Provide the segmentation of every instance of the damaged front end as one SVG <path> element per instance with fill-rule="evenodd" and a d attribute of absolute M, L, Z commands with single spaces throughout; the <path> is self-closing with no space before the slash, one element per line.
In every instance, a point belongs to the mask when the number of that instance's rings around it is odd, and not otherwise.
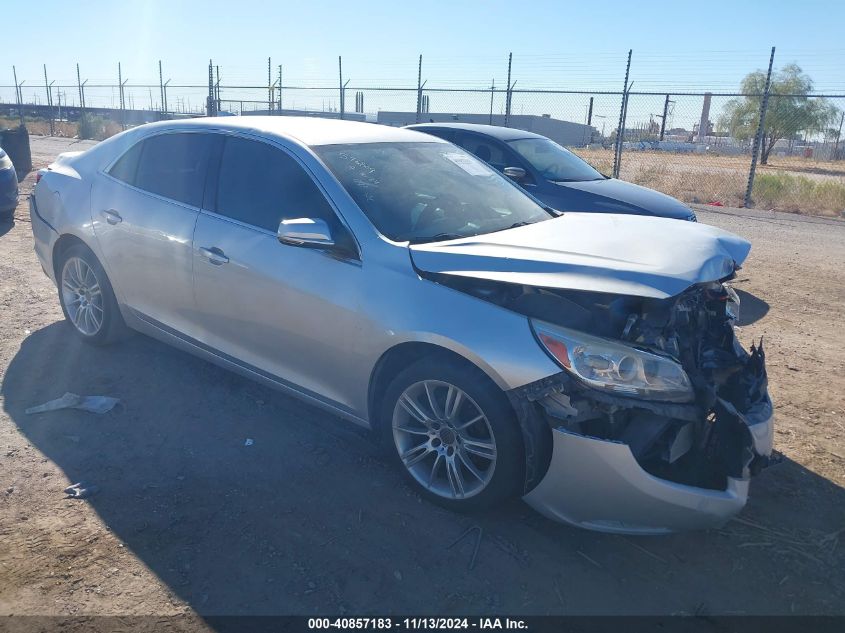
<path fill-rule="evenodd" d="M 674 297 L 660 299 L 508 285 L 452 277 L 441 281 L 529 316 L 539 343 L 562 368 L 560 373 L 508 392 L 522 426 L 526 449 L 525 500 L 537 510 L 554 519 L 591 529 L 625 533 L 661 533 L 722 525 L 745 505 L 750 477 L 767 465 L 772 449 L 772 405 L 769 398 L 762 340 L 746 352 L 735 338 L 734 326 L 740 301 L 725 280 L 696 284 Z"/>

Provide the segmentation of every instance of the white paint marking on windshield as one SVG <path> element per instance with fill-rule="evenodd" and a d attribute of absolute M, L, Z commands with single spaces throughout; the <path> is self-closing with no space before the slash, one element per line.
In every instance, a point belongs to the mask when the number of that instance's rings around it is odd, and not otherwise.
<path fill-rule="evenodd" d="M 450 153 L 444 153 L 443 156 L 461 168 L 469 174 L 475 176 L 489 176 L 491 171 L 480 161 L 466 154 L 460 153 L 452 152 Z"/>

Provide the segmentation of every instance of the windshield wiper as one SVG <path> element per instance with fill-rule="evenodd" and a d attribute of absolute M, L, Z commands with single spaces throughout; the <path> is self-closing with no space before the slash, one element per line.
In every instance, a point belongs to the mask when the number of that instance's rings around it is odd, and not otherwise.
<path fill-rule="evenodd" d="M 467 235 L 443 232 L 430 236 L 409 239 L 410 244 L 416 244 L 432 242 L 443 241 L 468 237 Z"/>

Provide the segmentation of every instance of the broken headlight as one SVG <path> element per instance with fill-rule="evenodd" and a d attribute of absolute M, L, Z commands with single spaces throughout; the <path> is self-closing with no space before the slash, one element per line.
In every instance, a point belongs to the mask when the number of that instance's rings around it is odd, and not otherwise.
<path fill-rule="evenodd" d="M 531 320 L 532 326 L 541 344 L 554 360 L 576 378 L 589 386 L 623 395 L 658 400 L 681 402 L 691 401 L 694 396 L 690 380 L 680 364 L 668 358 L 633 348 L 619 342 L 593 336 L 542 322 Z"/>

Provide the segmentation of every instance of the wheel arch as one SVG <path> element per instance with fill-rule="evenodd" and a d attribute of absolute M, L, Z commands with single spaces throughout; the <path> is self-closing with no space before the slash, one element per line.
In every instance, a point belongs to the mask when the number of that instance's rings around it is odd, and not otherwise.
<path fill-rule="evenodd" d="M 378 414 L 387 389 L 392 379 L 400 371 L 411 364 L 425 358 L 436 356 L 477 371 L 485 377 L 494 388 L 501 389 L 496 380 L 475 363 L 461 354 L 435 343 L 413 341 L 400 343 L 384 352 L 375 365 L 371 373 L 369 384 L 367 401 L 369 422 L 374 430 L 378 430 L 380 422 Z"/>
<path fill-rule="evenodd" d="M 52 253 L 52 264 L 53 270 L 57 284 L 60 283 L 60 263 L 65 252 L 74 245 L 81 245 L 93 251 L 87 243 L 76 235 L 69 233 L 65 233 L 58 238 L 53 246 Z"/>

